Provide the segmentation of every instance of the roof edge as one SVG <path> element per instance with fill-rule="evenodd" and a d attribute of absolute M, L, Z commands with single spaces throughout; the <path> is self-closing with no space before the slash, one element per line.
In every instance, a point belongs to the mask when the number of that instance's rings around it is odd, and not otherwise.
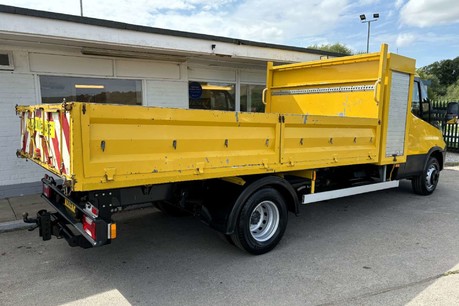
<path fill-rule="evenodd" d="M 173 36 L 187 38 L 207 40 L 215 42 L 222 42 L 234 44 L 283 50 L 337 57 L 345 56 L 344 54 L 313 49 L 293 46 L 268 43 L 212 35 L 189 32 L 151 27 L 101 19 L 91 17 L 87 17 L 37 10 L 5 5 L 0 5 L 0 13 L 14 14 L 18 15 L 42 18 L 71 22 L 116 29 L 127 30 L 155 34 Z"/>

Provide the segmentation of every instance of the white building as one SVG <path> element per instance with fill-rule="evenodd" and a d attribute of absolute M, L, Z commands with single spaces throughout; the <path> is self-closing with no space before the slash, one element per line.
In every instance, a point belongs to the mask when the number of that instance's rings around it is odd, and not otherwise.
<path fill-rule="evenodd" d="M 39 192 L 41 186 L 39 181 L 46 171 L 34 164 L 16 157 L 16 150 L 20 147 L 19 122 L 14 110 L 15 104 L 60 103 L 63 99 L 104 103 L 122 103 L 152 106 L 190 108 L 210 108 L 239 111 L 263 111 L 260 101 L 265 82 L 265 71 L 267 60 L 279 63 L 308 61 L 338 55 L 310 49 L 271 44 L 141 26 L 84 17 L 39 11 L 0 5 L 0 198 Z"/>

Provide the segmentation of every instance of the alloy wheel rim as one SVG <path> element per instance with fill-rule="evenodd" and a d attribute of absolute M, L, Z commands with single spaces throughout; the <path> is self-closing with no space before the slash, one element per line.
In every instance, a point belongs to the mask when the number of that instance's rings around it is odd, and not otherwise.
<path fill-rule="evenodd" d="M 256 206 L 252 212 L 250 217 L 250 221 L 249 228 L 251 236 L 258 242 L 263 242 L 268 240 L 273 237 L 278 228 L 279 224 L 279 211 L 276 205 L 271 201 L 263 201 Z"/>
<path fill-rule="evenodd" d="M 437 167 L 433 164 L 431 165 L 430 165 L 426 172 L 426 176 L 425 179 L 426 183 L 426 187 L 429 191 L 433 189 L 437 183 L 438 181 L 439 175 Z"/>

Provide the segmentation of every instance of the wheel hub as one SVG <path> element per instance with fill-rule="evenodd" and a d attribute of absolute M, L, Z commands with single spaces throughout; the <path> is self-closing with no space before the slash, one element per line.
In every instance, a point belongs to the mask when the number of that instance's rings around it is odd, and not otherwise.
<path fill-rule="evenodd" d="M 251 216 L 251 224 L 254 225 L 254 224 L 258 224 L 261 218 L 261 215 L 259 211 L 254 211 Z"/>
<path fill-rule="evenodd" d="M 426 172 L 426 178 L 425 176 L 426 186 L 428 190 L 431 190 L 433 188 L 434 188 L 438 181 L 439 177 L 439 172 L 435 165 L 430 165 Z"/>
<path fill-rule="evenodd" d="M 263 242 L 269 240 L 276 232 L 278 228 L 280 216 L 279 211 L 276 205 L 271 201 L 263 201 L 254 208 L 250 217 L 250 223 L 249 228 L 251 236 L 258 242 Z"/>

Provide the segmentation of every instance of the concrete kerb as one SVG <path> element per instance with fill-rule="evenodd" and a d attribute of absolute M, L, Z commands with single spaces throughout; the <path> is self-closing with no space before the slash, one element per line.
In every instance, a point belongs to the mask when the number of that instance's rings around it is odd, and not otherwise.
<path fill-rule="evenodd" d="M 45 209 L 49 210 L 52 208 L 41 198 L 41 194 L 37 193 L 32 195 L 24 195 L 16 197 L 7 198 L 0 200 L 1 207 L 0 212 L 2 214 L 0 217 L 0 233 L 26 229 L 28 229 L 34 226 L 34 224 L 27 223 L 23 222 L 22 217 L 23 212 L 29 212 L 32 217 L 40 210 Z"/>
<path fill-rule="evenodd" d="M 0 233 L 9 232 L 18 230 L 29 229 L 33 227 L 34 225 L 35 224 L 26 223 L 22 220 L 16 220 L 12 221 L 9 221 L 0 223 Z"/>

